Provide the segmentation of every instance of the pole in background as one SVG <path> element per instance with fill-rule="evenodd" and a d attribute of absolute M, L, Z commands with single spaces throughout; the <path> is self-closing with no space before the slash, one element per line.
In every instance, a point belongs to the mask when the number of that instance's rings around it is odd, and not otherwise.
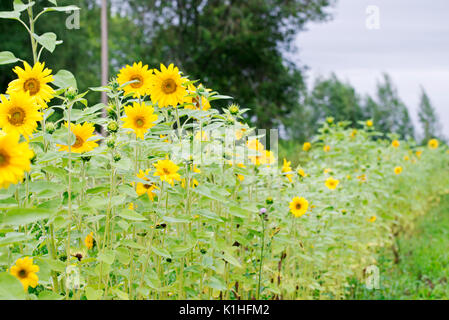
<path fill-rule="evenodd" d="M 101 67 L 102 71 L 101 72 L 101 82 L 102 86 L 106 86 L 108 83 L 108 70 L 109 66 L 108 55 L 108 13 L 107 0 L 102 0 L 101 15 Z M 102 91 L 102 101 L 106 106 L 108 102 L 106 93 Z M 104 116 L 106 112 L 104 109 Z"/>

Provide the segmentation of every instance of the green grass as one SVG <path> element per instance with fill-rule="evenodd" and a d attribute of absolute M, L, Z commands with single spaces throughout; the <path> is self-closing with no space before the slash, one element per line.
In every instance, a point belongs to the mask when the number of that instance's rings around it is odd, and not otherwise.
<path fill-rule="evenodd" d="M 449 287 L 448 283 L 449 275 L 449 195 L 442 198 L 440 204 L 416 222 L 416 229 L 410 234 L 400 236 L 398 240 L 399 256 L 399 262 L 394 264 L 394 256 L 390 250 L 382 253 L 379 260 L 380 276 L 380 289 L 368 290 L 365 285 L 354 281 L 349 299 L 386 299 L 390 300 L 403 299 L 449 299 Z"/>

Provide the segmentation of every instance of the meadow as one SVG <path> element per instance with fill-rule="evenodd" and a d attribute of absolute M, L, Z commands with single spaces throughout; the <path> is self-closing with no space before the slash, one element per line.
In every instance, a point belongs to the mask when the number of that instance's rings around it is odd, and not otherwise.
<path fill-rule="evenodd" d="M 364 284 L 367 268 L 377 266 L 383 250 L 396 250 L 398 235 L 413 229 L 417 218 L 426 214 L 449 190 L 449 149 L 435 138 L 423 147 L 412 141 L 400 141 L 397 135 L 378 132 L 373 120 L 360 121 L 356 130 L 347 122 L 335 122 L 333 118 L 326 118 L 314 139 L 289 152 L 277 149 L 275 140 L 246 124 L 245 109 L 232 102 L 222 110 L 214 109 L 214 101 L 232 99 L 203 86 L 200 80 L 191 79 L 174 65 L 149 66 L 143 62 L 135 62 L 120 69 L 107 86 L 89 89 L 108 94 L 109 105 L 85 100 L 86 92 L 78 92 L 73 74 L 64 70 L 54 72 L 40 60 L 40 52 L 54 48 L 58 42 L 50 36 L 34 36 L 32 23 L 29 28 L 35 61 L 28 63 L 9 53 L 0 53 L 1 63 L 13 63 L 17 79 L 12 81 L 0 97 L 0 299 L 7 299 L 315 299 L 345 299 L 352 292 L 354 280 Z M 16 19 L 31 6 L 23 4 L 9 15 Z M 53 7 L 50 11 L 64 11 L 68 8 Z M 288 158 L 277 156 L 288 153 Z"/>

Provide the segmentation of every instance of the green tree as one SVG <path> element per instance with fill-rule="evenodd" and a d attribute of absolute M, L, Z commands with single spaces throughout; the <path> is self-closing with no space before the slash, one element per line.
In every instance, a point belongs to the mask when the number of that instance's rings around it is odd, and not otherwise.
<path fill-rule="evenodd" d="M 368 117 L 373 119 L 377 128 L 384 133 L 393 132 L 398 133 L 403 139 L 414 138 L 414 127 L 407 108 L 403 101 L 400 98 L 397 90 L 388 74 L 383 74 L 383 82 L 379 82 L 377 85 L 377 94 L 376 99 L 369 97 L 366 98 L 365 107 Z"/>
<path fill-rule="evenodd" d="M 430 100 L 424 88 L 421 88 L 421 96 L 418 113 L 419 121 L 422 127 L 423 135 L 423 143 L 427 143 L 431 139 L 440 137 L 441 133 L 441 129 L 437 113 Z"/>

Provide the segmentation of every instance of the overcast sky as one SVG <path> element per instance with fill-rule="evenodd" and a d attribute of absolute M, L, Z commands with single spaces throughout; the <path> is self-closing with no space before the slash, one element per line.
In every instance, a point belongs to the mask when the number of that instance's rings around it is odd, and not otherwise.
<path fill-rule="evenodd" d="M 417 125 L 417 112 L 421 85 L 425 88 L 438 112 L 444 131 L 445 136 L 449 138 L 449 0 L 337 0 L 337 5 L 331 10 L 335 17 L 327 23 L 308 24 L 308 30 L 298 35 L 297 44 L 300 50 L 293 58 L 299 63 L 309 65 L 308 80 L 311 85 L 318 75 L 328 76 L 333 70 L 339 78 L 349 81 L 361 93 L 375 94 L 376 82 L 381 78 L 382 72 L 389 72 L 399 91 L 400 96 L 409 108 L 413 120 Z M 368 6 L 378 6 L 380 29 L 367 29 L 367 20 L 370 15 L 366 11 Z"/>

